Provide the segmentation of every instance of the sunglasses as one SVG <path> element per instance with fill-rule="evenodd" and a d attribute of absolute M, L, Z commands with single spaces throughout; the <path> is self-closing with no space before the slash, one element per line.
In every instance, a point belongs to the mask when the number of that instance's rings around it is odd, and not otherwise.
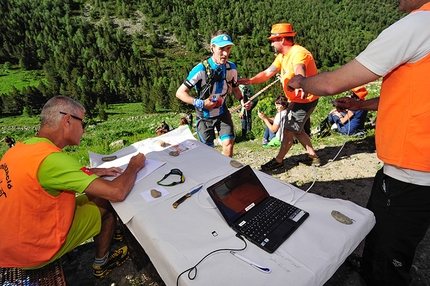
<path fill-rule="evenodd" d="M 175 168 L 173 169 L 171 169 L 169 173 L 165 175 L 164 176 L 162 179 L 157 182 L 158 185 L 165 186 L 173 186 L 178 184 L 183 183 L 185 182 L 185 178 L 183 174 L 179 169 Z M 168 184 L 162 184 L 161 182 L 171 175 L 176 175 L 180 176 L 180 181 L 173 182 Z"/>
<path fill-rule="evenodd" d="M 80 121 L 83 129 L 85 129 L 86 125 L 86 121 L 85 123 L 84 120 L 81 118 L 68 113 L 62 112 L 60 111 L 59 113 L 63 115 L 69 115 L 74 119 Z"/>

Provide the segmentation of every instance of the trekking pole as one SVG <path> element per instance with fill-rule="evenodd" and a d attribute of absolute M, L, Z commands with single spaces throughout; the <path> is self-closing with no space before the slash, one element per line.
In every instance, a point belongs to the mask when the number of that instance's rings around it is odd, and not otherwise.
<path fill-rule="evenodd" d="M 245 104 L 252 101 L 254 99 L 265 91 L 281 79 L 280 75 L 278 73 L 277 75 L 277 79 L 262 89 L 256 93 L 251 97 L 248 100 Z M 230 113 L 233 113 L 239 110 L 242 106 L 243 105 L 240 105 L 230 110 Z"/>

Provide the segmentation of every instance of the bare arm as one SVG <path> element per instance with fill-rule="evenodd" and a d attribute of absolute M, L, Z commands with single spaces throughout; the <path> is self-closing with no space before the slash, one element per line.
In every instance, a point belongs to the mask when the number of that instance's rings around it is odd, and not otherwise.
<path fill-rule="evenodd" d="M 270 67 L 263 71 L 259 73 L 250 79 L 246 78 L 242 78 L 238 80 L 238 84 L 248 85 L 251 84 L 256 84 L 264 82 L 275 75 L 276 74 L 278 70 L 275 66 L 271 65 Z"/>
<path fill-rule="evenodd" d="M 295 75 L 299 75 L 305 77 L 306 77 L 306 66 L 303 64 L 296 64 L 294 67 L 294 73 Z M 308 95 L 308 92 L 304 91 L 303 89 L 299 88 L 300 89 L 295 89 L 295 95 L 301 97 L 301 99 L 305 99 Z"/>
<path fill-rule="evenodd" d="M 242 93 L 239 87 L 237 86 L 232 88 L 232 92 L 235 98 L 238 100 L 240 99 L 241 104 L 244 109 L 249 110 L 251 109 L 251 102 L 246 102 L 245 104 L 244 99 Z"/>
<path fill-rule="evenodd" d="M 378 79 L 380 76 L 372 72 L 354 59 L 343 66 L 331 72 L 325 72 L 314 76 L 306 77 L 299 75 L 294 76 L 288 83 L 288 89 L 291 90 L 302 88 L 306 92 L 317 95 L 322 96 L 337 94 Z"/>
<path fill-rule="evenodd" d="M 139 153 L 131 158 L 129 163 L 127 167 L 123 173 L 113 180 L 109 181 L 101 178 L 95 180 L 85 189 L 85 193 L 91 196 L 94 196 L 109 200 L 109 201 L 116 202 L 123 201 L 129 193 L 133 187 L 136 177 L 137 172 L 144 167 L 146 159 L 144 154 Z"/>
<path fill-rule="evenodd" d="M 100 177 L 106 176 L 110 176 L 115 177 L 121 174 L 122 174 L 122 169 L 118 167 L 112 167 L 108 168 L 90 168 L 89 170 L 95 174 Z"/>
<path fill-rule="evenodd" d="M 336 100 L 336 107 L 341 110 L 349 109 L 352 110 L 366 110 L 377 111 L 378 109 L 379 101 L 379 97 L 374 98 L 367 100 L 362 101 L 362 100 L 358 101 L 354 99 L 348 97 L 344 97 Z"/>
<path fill-rule="evenodd" d="M 276 133 L 278 131 L 279 127 L 279 125 L 277 124 L 273 124 L 273 118 L 270 118 L 267 116 L 262 112 L 258 112 L 258 115 L 260 119 L 262 119 L 268 128 L 272 133 Z"/>

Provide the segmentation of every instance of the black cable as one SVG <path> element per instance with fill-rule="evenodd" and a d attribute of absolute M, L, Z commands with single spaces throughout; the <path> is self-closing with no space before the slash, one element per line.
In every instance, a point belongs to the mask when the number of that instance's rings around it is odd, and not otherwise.
<path fill-rule="evenodd" d="M 185 273 L 188 272 L 188 278 L 189 280 L 193 280 L 196 278 L 197 274 L 197 266 L 201 263 L 209 256 L 217 252 L 224 251 L 242 251 L 246 249 L 247 245 L 247 243 L 245 239 L 240 234 L 236 234 L 236 237 L 240 238 L 244 243 L 244 247 L 239 249 L 231 249 L 227 248 L 223 249 L 219 249 L 212 251 L 204 256 L 201 260 L 192 267 L 180 273 L 177 278 L 176 285 L 178 286 L 180 277 Z M 193 273 L 194 275 L 191 274 Z"/>

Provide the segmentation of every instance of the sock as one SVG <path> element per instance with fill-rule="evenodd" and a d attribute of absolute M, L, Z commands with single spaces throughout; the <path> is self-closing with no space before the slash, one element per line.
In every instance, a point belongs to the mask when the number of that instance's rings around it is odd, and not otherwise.
<path fill-rule="evenodd" d="M 96 256 L 94 263 L 95 266 L 103 266 L 106 262 L 109 256 L 109 252 L 107 252 L 105 256 L 101 258 L 97 258 Z"/>

